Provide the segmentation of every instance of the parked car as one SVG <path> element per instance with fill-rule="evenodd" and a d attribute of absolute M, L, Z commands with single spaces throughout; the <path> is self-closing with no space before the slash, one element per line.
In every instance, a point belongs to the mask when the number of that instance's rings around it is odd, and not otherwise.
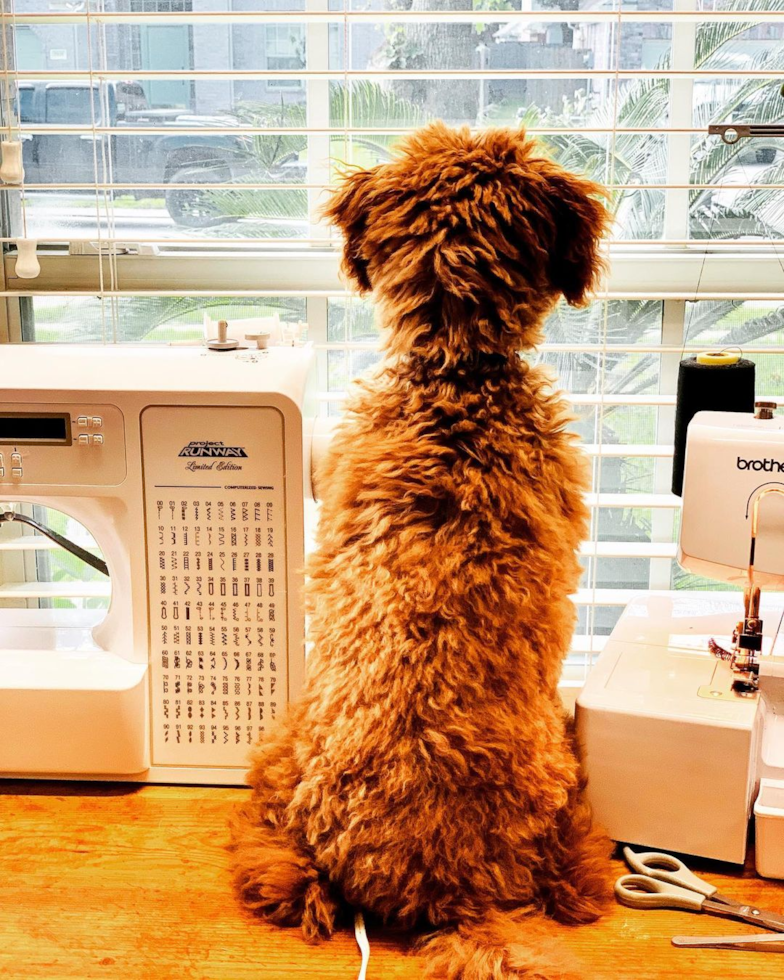
<path fill-rule="evenodd" d="M 98 182 L 134 185 L 136 197 L 145 186 L 163 187 L 167 211 L 176 223 L 192 227 L 204 227 L 226 220 L 211 206 L 209 195 L 199 190 L 178 187 L 183 184 L 224 183 L 259 171 L 250 140 L 230 131 L 240 123 L 230 115 L 212 116 L 194 115 L 179 109 L 150 109 L 143 86 L 137 82 L 120 81 L 107 83 L 101 91 L 95 83 L 73 81 L 19 82 L 18 105 L 23 141 L 23 157 L 26 182 L 44 184 L 92 184 L 99 173 Z M 146 127 L 167 130 L 163 133 L 122 132 Z M 178 130 L 225 129 L 225 133 L 178 132 Z M 92 125 L 111 130 L 93 136 Z M 34 131 L 25 133 L 25 126 L 36 126 Z"/>

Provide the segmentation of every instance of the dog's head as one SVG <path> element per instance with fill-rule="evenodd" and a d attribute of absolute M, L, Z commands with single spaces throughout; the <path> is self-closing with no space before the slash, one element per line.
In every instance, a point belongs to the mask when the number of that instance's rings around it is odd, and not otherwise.
<path fill-rule="evenodd" d="M 541 320 L 561 294 L 573 305 L 583 304 L 603 269 L 597 246 L 610 221 L 598 185 L 574 175 L 538 153 L 536 144 L 520 130 L 492 129 L 476 134 L 435 123 L 411 135 L 399 145 L 394 160 L 369 170 L 358 169 L 348 172 L 324 212 L 344 233 L 343 270 L 362 292 L 371 291 L 391 315 L 387 318 L 394 333 L 389 345 L 402 352 L 435 347 L 454 354 L 475 351 L 505 353 L 537 342 Z"/>

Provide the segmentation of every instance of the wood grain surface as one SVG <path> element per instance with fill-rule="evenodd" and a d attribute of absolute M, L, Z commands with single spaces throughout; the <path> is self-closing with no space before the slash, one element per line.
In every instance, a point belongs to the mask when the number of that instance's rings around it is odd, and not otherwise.
<path fill-rule="evenodd" d="M 320 946 L 306 946 L 295 930 L 280 930 L 263 925 L 238 909 L 231 892 L 225 846 L 227 814 L 245 792 L 240 789 L 0 781 L 0 977 L 18 980 L 33 978 L 136 980 L 355 980 L 360 961 L 352 934 L 346 931 Z M 616 907 L 604 921 L 589 927 L 562 930 L 562 942 L 579 957 L 585 978 L 656 980 L 663 978 L 781 978 L 784 974 L 784 955 L 775 953 L 676 950 L 670 943 L 672 935 L 753 933 L 753 928 L 704 915 L 664 911 L 637 911 Z M 784 885 L 755 878 L 751 865 L 743 873 L 726 866 L 691 860 L 690 865 L 731 897 L 777 911 L 784 911 Z M 368 980 L 412 980 L 422 975 L 422 961 L 407 951 L 407 939 L 371 927 L 371 958 Z"/>

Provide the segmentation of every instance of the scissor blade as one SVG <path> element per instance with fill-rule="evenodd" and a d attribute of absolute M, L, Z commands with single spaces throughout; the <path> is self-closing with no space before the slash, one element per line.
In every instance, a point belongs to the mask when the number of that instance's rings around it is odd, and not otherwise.
<path fill-rule="evenodd" d="M 735 919 L 776 932 L 784 932 L 784 916 L 762 910 L 756 907 L 748 905 L 728 905 L 714 899 L 705 899 L 702 908 L 703 912 L 727 918 Z"/>
<path fill-rule="evenodd" d="M 694 937 L 684 936 L 676 936 L 672 938 L 672 944 L 677 947 L 684 948 L 708 948 L 751 949 L 758 948 L 758 951 L 773 952 L 784 952 L 784 934 L 760 935 L 751 935 L 747 934 L 736 936 L 698 936 Z"/>
<path fill-rule="evenodd" d="M 767 929 L 780 932 L 784 932 L 784 916 L 758 909 L 752 909 L 753 919 L 747 917 L 746 921 L 753 922 Z"/>

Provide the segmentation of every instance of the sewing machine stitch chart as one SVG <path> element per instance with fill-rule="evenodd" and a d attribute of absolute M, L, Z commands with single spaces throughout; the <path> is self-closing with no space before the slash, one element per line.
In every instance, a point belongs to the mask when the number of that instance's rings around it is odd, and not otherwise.
<path fill-rule="evenodd" d="M 282 455 L 283 423 L 276 409 L 249 408 L 239 419 L 231 409 L 154 407 L 143 412 L 142 427 L 150 607 L 153 764 L 242 766 L 250 747 L 284 706 L 287 688 L 285 526 Z M 172 471 L 179 473 L 177 484 L 172 483 Z"/>

